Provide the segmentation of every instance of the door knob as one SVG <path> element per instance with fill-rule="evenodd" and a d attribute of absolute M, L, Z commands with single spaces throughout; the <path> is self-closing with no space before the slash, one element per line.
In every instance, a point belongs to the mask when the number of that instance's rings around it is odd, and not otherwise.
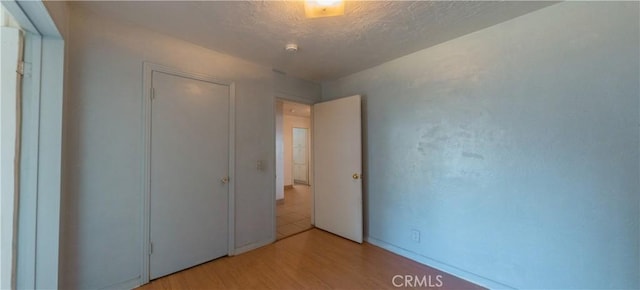
<path fill-rule="evenodd" d="M 353 179 L 359 179 L 360 177 L 361 176 L 357 173 L 354 173 L 352 176 Z"/>
<path fill-rule="evenodd" d="M 221 180 L 221 181 L 223 184 L 227 184 L 229 182 L 230 178 L 228 177 L 223 177 Z"/>

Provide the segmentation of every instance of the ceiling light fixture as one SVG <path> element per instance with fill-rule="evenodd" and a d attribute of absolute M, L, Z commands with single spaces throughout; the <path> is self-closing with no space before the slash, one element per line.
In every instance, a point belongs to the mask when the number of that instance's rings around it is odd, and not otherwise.
<path fill-rule="evenodd" d="M 314 18 L 344 15 L 344 1 L 340 0 L 305 0 L 305 14 L 307 18 Z"/>

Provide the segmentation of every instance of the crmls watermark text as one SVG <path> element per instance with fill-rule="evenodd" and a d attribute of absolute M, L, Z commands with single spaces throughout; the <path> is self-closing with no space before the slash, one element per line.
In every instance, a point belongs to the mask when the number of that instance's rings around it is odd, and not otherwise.
<path fill-rule="evenodd" d="M 444 286 L 443 279 L 443 275 L 437 275 L 434 276 L 430 275 L 421 275 L 423 276 L 415 275 L 394 275 L 392 278 L 392 285 L 397 288 L 402 287 L 409 287 L 414 288 L 421 287 L 438 288 Z"/>

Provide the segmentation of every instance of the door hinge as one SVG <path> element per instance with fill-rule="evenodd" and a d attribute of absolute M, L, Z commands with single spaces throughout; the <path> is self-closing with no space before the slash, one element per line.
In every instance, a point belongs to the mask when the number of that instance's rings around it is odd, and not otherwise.
<path fill-rule="evenodd" d="M 155 99 L 155 90 L 152 86 L 150 89 L 150 97 L 152 101 Z"/>
<path fill-rule="evenodd" d="M 16 72 L 21 75 L 24 76 L 25 70 L 25 62 L 21 61 L 20 61 L 17 66 Z"/>
<path fill-rule="evenodd" d="M 149 244 L 148 255 L 154 254 L 153 253 L 153 243 L 150 242 Z"/>
<path fill-rule="evenodd" d="M 24 77 L 31 77 L 32 71 L 32 64 L 28 62 L 20 61 L 22 62 L 19 62 L 16 69 L 16 73 L 17 73 Z"/>

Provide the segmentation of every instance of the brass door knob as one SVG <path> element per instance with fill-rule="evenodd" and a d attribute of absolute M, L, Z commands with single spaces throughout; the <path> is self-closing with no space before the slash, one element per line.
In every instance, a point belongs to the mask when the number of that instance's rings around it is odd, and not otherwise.
<path fill-rule="evenodd" d="M 357 173 L 354 173 L 352 176 L 353 179 L 359 179 L 360 177 L 361 176 Z"/>
<path fill-rule="evenodd" d="M 223 177 L 221 180 L 221 181 L 223 184 L 227 184 L 229 182 L 230 178 L 228 177 Z"/>

